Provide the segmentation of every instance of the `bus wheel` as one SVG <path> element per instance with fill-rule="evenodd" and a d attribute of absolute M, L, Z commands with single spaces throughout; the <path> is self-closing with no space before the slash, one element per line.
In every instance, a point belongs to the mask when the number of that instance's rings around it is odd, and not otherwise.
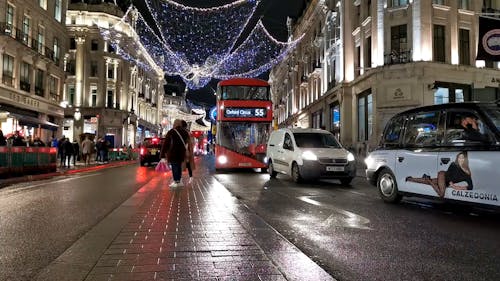
<path fill-rule="evenodd" d="M 277 174 L 277 173 L 274 169 L 273 164 L 270 160 L 268 166 L 268 168 L 267 169 L 270 176 L 270 178 L 276 178 Z"/>
<path fill-rule="evenodd" d="M 299 166 L 298 166 L 296 162 L 295 161 L 292 165 L 292 171 L 291 175 L 294 182 L 299 183 L 303 180 L 301 175 L 300 174 Z"/>

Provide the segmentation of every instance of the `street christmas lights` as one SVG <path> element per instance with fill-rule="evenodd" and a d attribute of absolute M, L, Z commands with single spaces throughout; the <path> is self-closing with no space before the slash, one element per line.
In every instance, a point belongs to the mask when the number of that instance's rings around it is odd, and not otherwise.
<path fill-rule="evenodd" d="M 197 8 L 185 6 L 169 0 L 145 0 L 152 19 L 148 21 L 132 7 L 127 12 L 119 24 L 106 28 L 101 28 L 101 32 L 104 38 L 114 45 L 117 53 L 125 59 L 141 64 L 140 59 L 135 55 L 142 47 L 149 54 L 156 64 L 160 66 L 166 74 L 172 76 L 179 75 L 190 89 L 203 88 L 212 78 L 225 79 L 236 77 L 255 77 L 266 71 L 281 60 L 298 42 L 302 38 L 289 42 L 280 42 L 271 36 L 260 20 L 239 46 L 235 46 L 243 31 L 250 21 L 259 3 L 259 0 L 239 0 L 226 5 L 210 8 Z M 124 23 L 135 27 L 135 34 L 131 36 L 139 40 L 132 40 L 124 38 L 118 25 Z M 136 16 L 130 16 L 131 11 Z"/>

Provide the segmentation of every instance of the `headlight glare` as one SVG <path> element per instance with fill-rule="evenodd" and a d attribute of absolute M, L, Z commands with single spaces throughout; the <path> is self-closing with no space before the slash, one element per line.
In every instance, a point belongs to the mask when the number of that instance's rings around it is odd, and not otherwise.
<path fill-rule="evenodd" d="M 353 154 L 349 152 L 347 156 L 347 160 L 350 161 L 348 162 L 355 161 L 355 158 Z"/>
<path fill-rule="evenodd" d="M 309 151 L 304 151 L 302 154 L 302 158 L 305 160 L 313 161 L 317 161 L 318 159 L 318 157 L 313 152 Z"/>

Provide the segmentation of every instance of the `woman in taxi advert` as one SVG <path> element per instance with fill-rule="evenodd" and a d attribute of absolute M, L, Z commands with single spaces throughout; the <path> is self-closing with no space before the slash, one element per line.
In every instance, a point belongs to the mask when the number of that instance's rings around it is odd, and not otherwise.
<path fill-rule="evenodd" d="M 463 152 L 458 153 L 454 162 L 452 162 L 446 171 L 439 171 L 436 179 L 424 174 L 421 178 L 407 177 L 406 181 L 430 185 L 436 192 L 441 198 L 445 196 L 445 188 L 450 187 L 456 190 L 472 190 L 473 186 L 471 174 L 468 161 L 468 155 L 466 151 L 461 151 Z"/>

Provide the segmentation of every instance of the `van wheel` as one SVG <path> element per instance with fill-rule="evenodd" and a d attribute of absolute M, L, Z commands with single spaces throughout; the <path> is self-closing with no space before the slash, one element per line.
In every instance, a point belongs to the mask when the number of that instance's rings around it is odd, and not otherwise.
<path fill-rule="evenodd" d="M 389 169 L 383 169 L 379 174 L 377 181 L 377 187 L 381 198 L 386 202 L 391 203 L 395 203 L 399 202 L 402 198 L 397 187 L 397 183 L 393 174 Z"/>
<path fill-rule="evenodd" d="M 270 176 L 270 178 L 276 178 L 277 174 L 277 173 L 274 169 L 273 164 L 270 160 L 268 166 L 267 170 Z"/>
<path fill-rule="evenodd" d="M 303 180 L 301 175 L 300 174 L 299 167 L 295 161 L 292 165 L 292 175 L 291 175 L 294 182 L 299 183 Z"/>
<path fill-rule="evenodd" d="M 341 178 L 340 181 L 342 185 L 350 185 L 350 183 L 351 183 L 353 179 L 352 177 L 347 177 L 349 178 Z"/>

